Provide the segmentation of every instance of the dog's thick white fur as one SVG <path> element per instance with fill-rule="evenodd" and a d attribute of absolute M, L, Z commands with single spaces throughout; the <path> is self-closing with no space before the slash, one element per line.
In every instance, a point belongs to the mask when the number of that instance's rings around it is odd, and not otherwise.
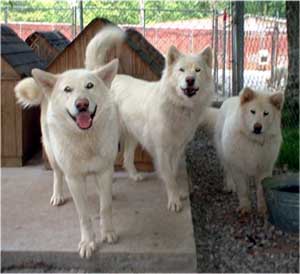
<path fill-rule="evenodd" d="M 18 102 L 25 106 L 41 105 L 41 123 L 43 144 L 54 173 L 53 194 L 50 201 L 52 205 L 61 205 L 64 201 L 62 187 L 63 179 L 67 182 L 79 216 L 81 236 L 81 240 L 79 244 L 79 253 L 81 257 L 89 258 L 95 248 L 95 238 L 89 213 L 86 189 L 86 179 L 88 175 L 93 176 L 100 199 L 101 240 L 113 243 L 117 238 L 112 222 L 112 179 L 114 163 L 116 157 L 119 138 L 119 126 L 116 110 L 109 87 L 118 70 L 118 60 L 114 60 L 108 64 L 93 71 L 85 69 L 70 70 L 58 75 L 53 74 L 37 69 L 32 70 L 33 77 L 21 81 L 15 88 L 16 95 Z"/>
<path fill-rule="evenodd" d="M 284 96 L 281 92 L 271 93 L 264 93 L 254 91 L 247 86 L 241 93 L 239 97 L 233 97 L 225 101 L 222 106 L 219 113 L 215 129 L 215 139 L 217 150 L 225 169 L 225 189 L 232 191 L 237 191 L 239 202 L 239 210 L 243 213 L 251 211 L 251 205 L 248 190 L 248 183 L 249 179 L 253 178 L 256 184 L 257 204 L 258 212 L 263 215 L 266 213 L 266 206 L 261 183 L 262 179 L 268 176 L 272 176 L 272 171 L 279 152 L 282 140 L 281 129 L 281 112 L 284 100 Z"/>
<path fill-rule="evenodd" d="M 182 209 L 181 195 L 176 180 L 178 164 L 186 145 L 191 139 L 201 121 L 203 114 L 211 103 L 213 82 L 211 77 L 212 67 L 212 50 L 208 47 L 199 54 L 193 55 L 185 55 L 179 52 L 175 47 L 171 46 L 166 57 L 166 65 L 161 80 L 157 82 L 150 82 L 137 79 L 127 75 L 118 75 L 113 79 L 112 87 L 121 121 L 122 138 L 124 147 L 124 166 L 133 180 L 139 180 L 143 178 L 138 174 L 134 165 L 134 153 L 137 143 L 141 144 L 151 155 L 155 162 L 160 176 L 165 183 L 168 197 L 168 209 L 176 212 Z M 91 41 L 87 49 L 87 55 L 97 56 L 93 63 L 87 63 L 88 68 L 93 69 L 101 65 L 109 48 L 113 46 L 117 38 L 121 39 L 124 35 L 120 29 L 110 27 L 101 31 Z"/>

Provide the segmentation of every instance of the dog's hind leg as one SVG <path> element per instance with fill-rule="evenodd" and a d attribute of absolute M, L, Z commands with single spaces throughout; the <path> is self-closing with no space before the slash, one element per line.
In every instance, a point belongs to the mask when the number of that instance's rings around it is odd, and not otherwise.
<path fill-rule="evenodd" d="M 236 185 L 233 179 L 231 173 L 230 175 L 230 170 L 229 172 L 228 170 L 224 172 L 224 177 L 225 175 L 224 182 L 224 186 L 223 190 L 226 192 L 236 192 Z"/>
<path fill-rule="evenodd" d="M 144 179 L 143 175 L 138 173 L 135 167 L 134 163 L 134 159 L 135 151 L 137 144 L 137 142 L 134 137 L 128 134 L 127 133 L 125 137 L 124 135 L 124 166 L 127 171 L 130 178 L 135 181 L 139 181 Z"/>
<path fill-rule="evenodd" d="M 62 171 L 56 162 L 49 143 L 45 139 L 47 138 L 43 138 L 43 142 L 44 148 L 50 164 L 53 170 L 53 193 L 50 200 L 50 204 L 53 206 L 58 206 L 63 204 L 64 202 L 63 189 L 63 185 L 64 175 Z"/>
<path fill-rule="evenodd" d="M 55 169 L 54 167 L 53 177 L 54 175 L 53 186 L 53 193 L 50 200 L 50 204 L 54 206 L 58 206 L 63 204 L 64 203 L 63 188 L 63 177 L 64 179 L 63 172 L 59 169 L 61 168 L 56 167 Z"/>
<path fill-rule="evenodd" d="M 261 183 L 264 178 L 273 176 L 272 175 L 272 169 L 270 169 L 269 172 L 267 172 L 260 174 L 255 177 L 256 189 L 257 208 L 258 213 L 262 216 L 266 216 L 267 212 L 267 207 L 265 199 L 264 191 Z"/>

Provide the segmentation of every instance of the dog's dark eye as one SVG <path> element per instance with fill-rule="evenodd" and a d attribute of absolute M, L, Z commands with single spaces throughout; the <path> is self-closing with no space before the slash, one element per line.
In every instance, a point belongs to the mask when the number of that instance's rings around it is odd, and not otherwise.
<path fill-rule="evenodd" d="M 87 90 L 88 89 L 90 89 L 94 87 L 94 84 L 90 82 L 86 85 Z"/>
<path fill-rule="evenodd" d="M 257 112 L 254 110 L 250 110 L 252 114 L 255 114 Z"/>
<path fill-rule="evenodd" d="M 184 72 L 184 69 L 182 68 L 178 69 L 182 72 Z"/>
<path fill-rule="evenodd" d="M 72 88 L 68 86 L 67 85 L 64 89 L 64 91 L 68 93 L 72 91 Z"/>
<path fill-rule="evenodd" d="M 266 116 L 270 113 L 265 111 L 264 111 L 263 115 Z"/>
<path fill-rule="evenodd" d="M 195 70 L 196 72 L 200 72 L 202 70 L 200 68 L 196 68 Z"/>

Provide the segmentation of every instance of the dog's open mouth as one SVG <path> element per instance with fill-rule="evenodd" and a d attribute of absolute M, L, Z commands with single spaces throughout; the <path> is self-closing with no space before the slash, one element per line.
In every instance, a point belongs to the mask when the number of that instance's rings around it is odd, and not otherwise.
<path fill-rule="evenodd" d="M 199 88 L 192 87 L 188 87 L 186 88 L 181 88 L 184 93 L 187 97 L 191 97 L 195 95 L 199 89 Z"/>
<path fill-rule="evenodd" d="M 92 113 L 88 111 L 81 111 L 77 113 L 74 117 L 67 109 L 67 111 L 69 115 L 76 123 L 79 128 L 85 130 L 91 128 L 91 127 L 93 123 L 93 119 L 96 113 L 97 107 L 96 105 L 96 107 L 93 113 Z"/>

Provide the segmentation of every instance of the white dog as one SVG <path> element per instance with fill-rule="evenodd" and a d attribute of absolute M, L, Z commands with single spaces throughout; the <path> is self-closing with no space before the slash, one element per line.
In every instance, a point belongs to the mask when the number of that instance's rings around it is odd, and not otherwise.
<path fill-rule="evenodd" d="M 70 70 L 58 75 L 53 74 L 37 69 L 32 70 L 33 77 L 19 82 L 15 89 L 17 99 L 23 106 L 41 105 L 41 123 L 43 144 L 54 173 L 53 194 L 51 198 L 51 205 L 59 205 L 63 203 L 62 183 L 65 178 L 73 198 L 80 219 L 81 240 L 79 244 L 79 253 L 81 257 L 89 258 L 95 248 L 95 237 L 92 227 L 92 223 L 89 215 L 87 194 L 85 185 L 87 176 L 91 174 L 94 178 L 100 198 L 101 240 L 111 243 L 117 240 L 117 236 L 112 225 L 112 179 L 114 163 L 116 156 L 119 137 L 119 128 L 117 115 L 110 90 L 110 86 L 118 68 L 118 60 L 114 60 L 105 66 L 93 71 L 82 69 Z"/>
<path fill-rule="evenodd" d="M 124 142 L 124 166 L 133 180 L 141 179 L 134 166 L 134 152 L 138 142 L 149 152 L 155 161 L 159 173 L 166 186 L 168 198 L 168 208 L 172 211 L 180 211 L 182 207 L 181 199 L 176 180 L 178 164 L 186 145 L 192 138 L 201 121 L 201 117 L 211 103 L 213 82 L 211 77 L 212 65 L 212 50 L 208 47 L 199 54 L 193 55 L 186 55 L 179 52 L 175 47 L 171 45 L 166 58 L 166 66 L 160 81 L 156 82 L 150 82 L 136 79 L 127 75 L 117 75 L 112 83 L 112 87 L 120 116 L 123 142 Z M 121 40 L 124 35 L 119 29 L 110 27 L 101 31 L 91 41 L 86 50 L 87 56 L 98 56 L 96 59 L 87 58 L 86 66 L 91 69 L 96 68 L 104 62 L 108 50 L 117 40 Z"/>
<path fill-rule="evenodd" d="M 266 213 L 266 206 L 261 183 L 262 179 L 268 176 L 272 176 L 272 171 L 279 152 L 282 140 L 281 131 L 281 111 L 283 106 L 284 98 L 283 94 L 279 92 L 275 93 L 268 93 L 256 92 L 246 86 L 239 97 L 233 97 L 225 101 L 222 106 L 219 113 L 215 129 L 215 139 L 217 150 L 225 169 L 225 189 L 232 191 L 237 190 L 239 201 L 239 210 L 243 213 L 251 211 L 251 205 L 248 192 L 248 182 L 250 178 L 254 178 L 256 185 L 257 202 L 258 212 L 263 215 Z"/>

